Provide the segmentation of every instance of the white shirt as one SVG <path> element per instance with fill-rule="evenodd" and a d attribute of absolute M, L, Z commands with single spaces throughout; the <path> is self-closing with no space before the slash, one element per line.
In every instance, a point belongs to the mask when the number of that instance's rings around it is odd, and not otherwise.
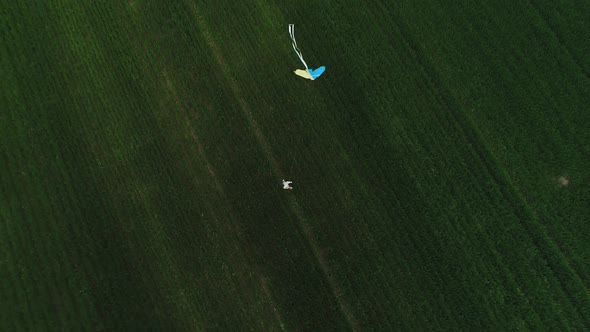
<path fill-rule="evenodd" d="M 284 189 L 294 189 L 289 185 L 293 182 L 292 181 L 288 181 L 282 180 L 283 188 Z"/>

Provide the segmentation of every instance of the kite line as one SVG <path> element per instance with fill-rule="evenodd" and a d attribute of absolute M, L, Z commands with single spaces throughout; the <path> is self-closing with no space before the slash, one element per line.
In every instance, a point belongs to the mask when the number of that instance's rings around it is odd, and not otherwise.
<path fill-rule="evenodd" d="M 291 39 L 293 48 L 296 53 L 301 61 L 304 65 L 307 71 L 309 69 L 306 63 L 303 58 L 302 54 L 298 47 L 295 39 L 294 30 L 294 24 L 289 24 L 288 29 L 289 27 L 289 32 Z"/>
<path fill-rule="evenodd" d="M 294 28 L 294 24 L 288 24 L 290 39 L 291 37 L 292 46 L 297 55 L 305 67 L 305 70 L 301 69 L 294 70 L 294 73 L 299 76 L 311 80 L 315 80 L 323 74 L 325 70 L 325 66 L 321 66 L 315 69 L 309 69 L 308 66 L 303 58 L 302 54 L 298 47 L 295 39 Z"/>

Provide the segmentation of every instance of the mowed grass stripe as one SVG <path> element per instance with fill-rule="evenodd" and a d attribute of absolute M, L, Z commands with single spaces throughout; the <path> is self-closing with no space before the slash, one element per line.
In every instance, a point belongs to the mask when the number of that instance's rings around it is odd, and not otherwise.
<path fill-rule="evenodd" d="M 20 191 L 13 179 L 19 173 L 17 169 L 20 164 L 15 152 L 8 149 L 11 145 L 21 144 L 23 134 L 20 126 L 12 126 L 13 130 L 9 131 L 11 122 L 14 118 L 13 113 L 1 112 L 2 120 L 0 124 L 3 133 L 12 133 L 7 138 L 4 144 L 0 145 L 2 162 L 5 167 L 4 171 L 0 174 L 2 199 L 1 203 L 2 230 L 1 234 L 3 253 L 2 261 L 5 266 L 0 273 L 5 282 L 2 286 L 2 293 L 6 301 L 18 304 L 19 314 L 2 320 L 2 325 L 8 328 L 23 328 L 24 317 L 30 315 L 30 308 L 27 299 L 23 299 L 23 292 L 18 290 L 29 290 L 32 283 L 28 282 L 28 275 L 23 275 L 27 268 L 26 263 L 15 254 L 19 252 L 24 238 L 23 234 L 14 224 L 7 222 L 12 219 L 25 220 L 24 213 L 19 197 Z M 8 48 L 5 46 L 1 48 L 3 54 L 1 62 L 4 78 L 1 83 L 2 89 L 2 104 L 7 104 L 18 97 L 20 90 L 15 75 L 16 71 L 9 60 L 13 59 Z M 6 40 L 18 40 L 19 35 L 10 35 L 6 34 L 1 37 Z M 7 25 L 15 24 L 7 19 Z M 14 109 L 22 110 L 22 106 Z"/>
<path fill-rule="evenodd" d="M 26 242 L 26 236 L 19 230 L 5 222 L 2 228 L 2 243 L 6 250 L 3 259 L 8 268 L 2 270 L 2 279 L 7 281 L 3 286 L 3 294 L 6 301 L 15 301 L 12 303 L 18 303 L 17 314 L 12 315 L 11 319 L 2 320 L 3 326 L 17 328 L 23 328 L 26 317 L 32 313 L 27 298 L 22 298 L 27 294 L 30 298 L 31 291 L 31 287 L 34 283 L 29 280 L 28 275 L 25 274 L 29 268 L 27 262 L 17 257 L 16 253 L 22 252 L 22 243 Z M 10 195 L 3 193 L 3 202 L 6 202 L 6 206 L 3 206 L 3 220 L 8 221 L 13 219 L 26 220 L 19 203 L 18 196 L 14 195 L 18 191 L 10 185 L 6 185 L 2 187 L 10 190 Z M 4 173 L 7 176 L 14 173 L 8 167 Z M 6 165 L 10 165 L 7 161 Z M 12 298 L 9 294 L 13 295 Z"/>
<path fill-rule="evenodd" d="M 238 254 L 237 256 L 234 253 L 242 253 L 244 248 L 236 244 L 232 245 L 228 245 L 228 249 L 232 249 L 233 254 L 228 252 L 227 255 L 229 257 L 240 257 L 242 255 Z M 235 224 L 235 217 L 219 211 L 222 215 L 217 217 L 217 222 L 228 222 L 231 224 Z M 215 180 L 216 184 L 216 189 L 220 195 L 223 195 L 223 190 L 217 180 Z M 174 91 L 172 92 L 175 96 L 173 98 L 178 107 L 183 108 L 183 106 L 177 104 L 180 102 L 179 98 Z M 171 81 L 169 77 L 163 77 L 164 80 L 166 80 L 166 85 L 171 89 Z M 189 136 L 194 139 L 199 140 L 195 133 L 191 128 Z M 203 153 L 203 148 L 197 140 L 197 142 L 199 151 L 199 155 Z M 211 175 L 211 165 L 209 165 L 209 162 L 206 162 L 209 175 Z M 186 122 L 190 127 L 190 121 L 188 117 L 187 117 Z M 182 101 L 187 100 L 187 98 L 183 95 Z M 167 115 L 173 117 L 174 112 Z M 232 225 L 228 225 L 228 227 L 234 228 L 236 227 Z M 184 124 L 179 123 L 179 128 L 183 126 Z M 268 300 L 272 302 L 272 298 L 268 298 L 268 294 L 267 296 Z M 280 314 L 278 318 L 280 324 Z M 187 116 L 186 112 L 184 109 L 185 116 Z M 197 121 L 201 119 L 197 117 Z M 263 284 L 264 282 L 262 279 L 261 281 Z M 272 312 L 275 312 L 274 308 Z M 193 112 L 192 108 L 190 111 Z M 204 156 L 201 157 L 205 158 Z"/>
<path fill-rule="evenodd" d="M 199 9 L 195 5 L 194 9 L 196 21 L 199 25 L 206 41 L 215 55 L 221 70 L 224 74 L 232 87 L 232 91 L 238 101 L 241 108 L 244 112 L 252 129 L 268 160 L 276 178 L 280 178 L 284 176 L 271 151 L 267 140 L 253 117 L 253 112 L 243 98 L 242 93 L 234 81 L 233 75 L 228 71 L 228 67 L 223 55 L 216 44 L 213 37 L 210 33 L 203 16 L 199 13 Z M 304 217 L 299 207 L 295 198 L 291 197 L 291 201 L 290 205 L 299 220 L 299 226 L 302 227 L 302 232 L 307 239 L 320 267 L 328 281 L 335 295 L 338 293 L 339 286 L 330 278 L 328 269 L 319 253 L 319 249 L 308 228 L 305 224 Z M 341 299 L 336 298 L 340 305 L 341 309 L 353 327 L 355 325 L 354 318 L 351 314 L 347 303 L 342 303 Z"/>
<path fill-rule="evenodd" d="M 398 235 L 392 235 L 400 227 L 396 225 L 396 220 L 403 216 L 409 220 L 413 219 L 399 210 L 399 205 L 394 203 L 396 200 L 388 202 L 384 205 L 375 194 L 389 191 L 381 186 L 366 188 L 367 184 L 360 180 L 360 174 L 383 174 L 380 168 L 364 169 L 357 164 L 351 164 L 344 167 L 335 167 L 328 174 L 337 174 L 336 169 L 344 169 L 348 172 L 353 169 L 354 186 L 344 185 L 339 189 L 337 184 L 333 189 L 337 192 L 349 191 L 344 198 L 327 204 L 316 204 L 308 201 L 307 204 L 314 209 L 314 215 L 324 214 L 328 215 L 335 213 L 345 215 L 334 210 L 338 208 L 349 205 L 347 211 L 351 215 L 343 219 L 344 224 L 338 224 L 336 232 L 327 232 L 341 234 L 325 242 L 330 243 L 343 243 L 335 252 L 347 256 L 360 256 L 367 266 L 384 266 L 402 258 L 399 263 L 402 267 L 407 259 L 413 259 L 409 253 L 419 250 L 420 245 L 413 245 L 413 241 L 409 243 Z M 399 292 L 409 291 L 409 285 L 403 285 L 406 281 L 373 268 L 366 271 L 359 267 L 352 270 L 348 267 L 343 270 L 343 274 L 352 277 L 353 281 L 347 282 L 356 286 L 353 294 L 360 299 L 368 294 L 372 295 L 363 303 L 380 304 L 377 308 L 373 308 L 370 312 L 365 312 L 365 305 L 358 303 L 357 310 L 372 316 L 374 311 L 390 317 L 393 324 L 402 324 L 408 321 L 394 315 L 387 303 L 392 301 L 401 307 Z M 342 135 L 342 142 L 346 142 L 345 136 L 352 142 L 363 139 L 355 136 L 353 127 L 346 135 Z M 344 114 L 340 114 L 344 119 L 359 125 L 367 123 L 361 117 L 355 116 L 354 121 Z M 336 104 L 332 108 L 342 110 L 351 105 L 349 100 Z M 381 230 L 380 234 L 375 234 L 376 227 L 380 223 L 389 224 L 387 228 Z M 379 280 L 380 289 L 374 289 L 367 287 L 374 280 Z M 396 243 L 396 247 L 402 247 L 396 254 L 392 255 L 391 243 Z M 340 158 L 338 164 L 358 163 L 357 155 L 354 160 L 346 162 Z M 380 264 L 371 264 L 374 260 L 385 257 Z M 334 150 L 342 150 L 345 143 L 340 143 Z M 373 278 L 361 278 L 365 273 L 369 273 Z M 326 206 L 332 206 L 331 212 L 320 212 L 326 210 Z M 391 293 L 391 288 L 397 288 L 397 296 Z M 364 208 L 353 201 L 364 201 Z M 335 178 L 331 182 L 339 183 L 343 180 Z M 387 209 L 390 205 L 396 206 L 394 211 Z M 391 236 L 395 236 L 395 242 L 387 238 Z M 387 239 L 389 245 L 380 242 Z M 387 319 L 381 318 L 380 322 L 385 323 Z M 394 188 L 401 188 L 397 182 Z M 377 135 L 371 135 L 375 140 Z M 338 265 L 341 261 L 332 263 Z M 378 147 L 383 146 L 377 142 Z M 354 210 L 360 209 L 360 213 Z M 364 279 L 363 283 L 359 282 Z"/>
<path fill-rule="evenodd" d="M 583 136 L 577 135 L 573 136 L 575 137 L 579 140 L 580 144 L 579 147 L 583 149 L 585 145 L 581 143 L 584 141 Z M 549 92 L 545 90 L 541 90 L 543 91 L 546 98 L 549 98 L 551 96 Z M 557 124 L 555 123 L 550 124 L 554 126 Z M 536 207 L 535 206 L 531 204 L 530 206 L 532 207 Z M 572 127 L 570 122 L 570 128 L 574 127 L 573 126 Z M 558 135 L 554 135 L 557 139 Z M 573 256 L 569 255 L 567 255 L 571 258 Z M 564 256 L 562 256 L 562 259 L 566 257 Z M 580 280 L 581 279 L 578 279 L 578 283 Z M 566 121 L 569 121 L 565 119 L 563 119 Z M 537 219 L 536 217 L 533 219 Z M 575 260 L 573 263 L 575 264 Z M 552 225 L 550 224 L 549 224 L 550 226 Z M 572 271 L 572 272 L 576 273 L 573 271 Z M 568 113 L 563 113 L 566 114 Z M 580 272 L 579 269 L 578 271 Z M 575 277 L 574 280 L 576 279 Z M 556 148 L 558 148 L 557 146 Z M 531 213 L 533 213 L 532 211 Z M 537 214 L 539 214 L 538 212 Z M 565 141 L 564 142 L 565 144 Z"/>
<path fill-rule="evenodd" d="M 519 219 L 523 221 L 525 230 L 531 235 L 535 244 L 541 253 L 550 252 L 545 257 L 553 272 L 556 273 L 556 269 L 569 271 L 565 273 L 575 273 L 569 267 L 564 257 L 543 230 L 543 228 L 538 222 L 536 218 L 527 207 L 523 200 L 519 197 L 518 193 L 514 193 L 514 188 L 511 184 L 506 182 L 505 178 L 497 178 L 497 181 L 501 184 L 500 188 L 509 188 L 503 194 L 508 201 L 515 201 L 516 205 L 513 206 L 515 211 L 519 210 L 521 206 L 524 207 L 523 214 L 520 214 Z M 497 164 L 486 167 L 492 176 L 496 177 L 496 174 L 502 174 L 501 169 L 498 170 Z M 577 291 L 572 291 L 567 285 L 561 284 L 565 286 L 571 300 L 575 303 L 575 299 Z M 493 160 L 490 154 L 484 152 L 480 158 L 482 161 Z M 567 279 L 580 281 L 576 274 L 571 274 Z M 485 148 L 485 144 L 474 144 L 475 147 L 481 146 Z M 557 260 L 553 260 L 552 256 L 557 256 Z M 469 128 L 470 126 L 461 126 L 464 128 Z M 484 142 L 481 139 L 477 140 L 482 143 Z M 531 221 L 532 225 L 526 225 Z M 576 288 L 582 286 L 579 283 Z M 458 109 L 456 106 L 452 108 Z M 456 115 L 459 113 L 451 113 Z M 579 307 L 575 306 L 571 309 Z M 561 274 L 564 272 L 558 272 Z"/>
<path fill-rule="evenodd" d="M 103 101 L 96 97 L 88 100 L 83 97 L 86 93 L 84 75 L 91 75 L 94 82 L 90 88 L 99 93 L 113 94 L 115 85 L 113 78 L 109 76 L 109 71 L 103 52 L 96 48 L 100 44 L 91 44 L 93 31 L 89 25 L 87 17 L 82 16 L 79 20 L 74 17 L 65 17 L 65 30 L 73 24 L 81 24 L 77 27 L 88 34 L 82 42 L 76 39 L 76 35 L 71 36 L 68 46 L 73 47 L 72 62 L 80 61 L 83 69 L 77 73 L 80 79 L 73 91 L 75 109 L 85 110 L 90 116 L 90 121 L 85 120 L 77 115 L 73 115 L 72 122 L 83 124 L 77 135 L 86 138 L 79 153 L 91 158 L 81 160 L 88 171 L 93 172 L 92 162 L 96 160 L 100 168 L 111 170 L 117 179 L 117 184 L 110 189 L 103 192 L 116 199 L 124 199 L 123 193 L 126 180 L 133 175 L 124 170 L 120 165 L 126 161 L 122 158 L 122 153 L 129 154 L 129 150 L 121 146 L 121 139 L 117 139 L 117 127 L 113 124 L 124 124 L 123 118 L 116 118 L 111 123 L 105 113 L 103 118 L 99 114 L 102 107 L 113 107 L 113 104 Z M 96 278 L 99 284 L 113 282 L 119 283 L 132 277 L 123 270 L 119 270 L 104 279 L 100 274 Z M 100 297 L 107 296 L 100 300 L 115 306 L 116 301 L 111 293 L 100 294 L 103 290 L 100 288 L 92 290 L 94 296 Z M 92 53 L 96 58 L 85 58 L 86 48 L 91 45 L 95 47 Z M 104 221 L 112 220 L 108 217 L 121 218 L 121 214 L 115 210 L 113 215 L 106 215 Z M 118 232 L 118 236 L 126 237 L 124 227 L 119 226 L 115 228 Z M 108 198 L 105 202 L 106 211 L 112 210 L 111 206 L 116 206 Z M 100 310 L 103 318 L 113 313 L 106 312 L 108 306 L 102 306 Z M 103 128 L 109 133 L 105 136 L 99 136 L 94 133 Z M 91 69 L 101 70 L 101 74 L 95 71 L 86 72 L 85 69 Z M 126 255 L 130 251 L 121 251 L 118 255 Z M 98 178 L 99 182 L 108 181 L 108 178 Z M 119 268 L 120 264 L 112 264 L 113 269 Z M 71 81 L 74 77 L 70 76 L 66 78 Z M 137 319 L 132 315 L 129 320 Z M 129 307 L 131 313 L 134 307 Z M 94 142 L 101 142 L 98 146 Z M 79 22 L 85 22 L 84 26 Z M 101 269 L 105 269 L 104 265 Z"/>
<path fill-rule="evenodd" d="M 547 28 L 542 30 L 549 30 L 548 34 L 552 34 L 550 39 L 553 45 L 556 41 L 567 57 L 571 57 L 577 68 L 576 73 L 585 73 L 583 85 L 588 87 L 588 58 L 587 53 L 582 51 L 588 46 L 583 43 L 572 43 L 572 40 L 588 34 L 588 23 L 581 19 L 573 19 L 582 15 L 587 11 L 582 8 L 588 4 L 580 3 L 564 2 L 560 4 L 559 8 L 555 8 L 553 3 L 540 3 L 536 1 L 530 1 L 531 5 L 535 8 Z M 553 150 L 561 150 L 563 146 L 572 145 L 580 152 L 584 152 L 583 156 L 586 160 L 590 159 L 590 151 L 587 146 L 588 136 L 586 130 L 562 117 L 560 117 L 549 126 L 559 128 L 550 130 L 557 137 L 562 138 L 558 143 L 547 146 Z M 588 234 L 588 227 L 582 232 L 575 231 L 568 227 L 560 227 L 557 233 L 554 226 L 549 224 L 551 230 L 550 234 L 560 234 L 555 238 L 560 244 L 561 249 L 570 257 L 572 266 L 580 275 L 582 280 L 587 286 L 590 279 L 588 275 L 587 264 L 580 264 L 580 258 L 571 250 L 569 245 L 565 245 L 566 242 L 576 241 L 576 237 L 582 234 Z M 556 99 L 547 90 L 547 96 L 557 100 L 550 105 L 555 109 L 563 108 L 564 95 Z M 560 213 L 555 213 L 555 209 L 548 209 L 541 214 L 553 214 L 553 218 L 559 217 Z M 586 115 L 582 112 L 571 112 L 579 118 L 575 121 L 586 121 L 580 117 Z M 563 20 L 563 12 L 567 12 L 568 21 Z M 574 29 L 575 33 L 564 33 L 563 30 L 569 30 Z M 565 206 L 559 210 L 569 210 L 562 201 L 560 205 Z M 563 153 L 569 159 L 571 154 Z M 540 204 L 537 208 L 544 208 Z M 574 133 L 572 129 L 578 129 Z M 567 95 L 572 94 L 569 90 Z"/>
<path fill-rule="evenodd" d="M 258 111 L 268 109 L 271 107 L 266 107 L 265 104 L 266 104 L 264 100 L 265 99 L 262 99 L 258 101 L 258 106 L 259 104 Z M 255 39 L 256 37 L 256 35 L 254 35 L 251 38 Z M 245 62 L 245 64 L 249 64 L 251 62 Z M 241 61 L 237 61 L 235 62 L 239 62 Z M 253 34 L 250 34 L 248 35 L 252 35 Z M 239 71 L 238 71 L 236 72 L 241 72 Z M 253 24 L 252 26 L 254 26 Z M 245 67 L 244 69 L 246 69 Z M 346 310 L 345 308 L 344 310 Z"/>
<path fill-rule="evenodd" d="M 590 79 L 590 59 L 589 54 L 590 49 L 587 43 L 583 39 L 588 37 L 588 32 L 590 28 L 589 18 L 590 6 L 587 2 L 579 1 L 561 1 L 557 3 L 550 1 L 529 0 L 528 2 L 538 13 L 559 43 L 565 50 L 583 73 Z"/>
<path fill-rule="evenodd" d="M 69 232 L 54 212 L 61 204 L 56 198 L 59 193 L 56 189 L 62 186 L 68 180 L 60 170 L 60 162 L 57 150 L 52 138 L 47 132 L 47 118 L 43 112 L 35 113 L 39 116 L 31 123 L 22 116 L 35 112 L 40 105 L 43 111 L 49 110 L 56 102 L 53 96 L 40 93 L 37 87 L 23 85 L 15 80 L 11 90 L 20 85 L 19 93 L 26 97 L 21 99 L 14 96 L 10 103 L 18 100 L 19 107 L 7 109 L 14 114 L 4 123 L 10 126 L 4 132 L 8 133 L 6 142 L 9 147 L 17 144 L 24 147 L 19 155 L 8 155 L 7 165 L 13 165 L 12 179 L 20 179 L 22 186 L 15 188 L 14 193 L 22 193 L 11 196 L 17 199 L 18 209 L 22 209 L 22 218 L 18 218 L 18 213 L 6 219 L 9 224 L 20 219 L 29 220 L 19 224 L 23 230 L 22 247 L 13 248 L 15 253 L 26 253 L 25 259 L 19 264 L 21 277 L 28 273 L 34 278 L 30 283 L 38 287 L 32 294 L 38 300 L 25 304 L 32 307 L 30 313 L 33 318 L 38 311 L 51 312 L 60 309 L 59 315 L 47 314 L 47 320 L 38 325 L 38 321 L 27 319 L 23 320 L 32 326 L 50 325 L 49 321 L 58 322 L 67 326 L 77 326 L 76 318 L 88 319 L 87 313 L 75 310 L 84 303 L 89 303 L 85 294 L 76 295 L 83 286 L 75 274 L 70 274 L 64 271 L 73 268 L 67 258 L 71 253 L 65 241 Z M 16 73 L 21 77 L 28 74 L 31 82 L 41 82 L 51 71 L 52 67 L 47 63 L 30 61 L 29 65 L 36 66 L 38 70 L 27 73 Z M 36 34 L 37 40 L 46 40 L 47 36 L 43 34 Z M 35 221 L 45 217 L 47 224 L 40 224 Z M 50 288 L 40 287 L 46 282 L 55 286 Z M 28 128 L 24 131 L 20 130 L 21 134 L 14 133 L 14 129 Z M 31 45 L 35 47 L 47 45 L 41 42 Z M 56 180 L 48 175 L 49 171 L 59 178 Z M 46 214 L 36 214 L 40 210 L 46 210 Z M 33 264 L 28 266 L 26 262 L 34 259 Z M 23 311 L 23 307 L 19 306 L 13 309 Z M 26 291 L 28 287 L 16 288 Z"/>
<path fill-rule="evenodd" d="M 541 243 L 542 250 L 547 250 L 546 245 L 542 244 Z M 525 218 L 526 219 L 530 219 L 533 217 L 530 215 Z M 547 245 L 551 245 L 551 242 L 548 242 Z M 546 241 L 550 239 L 548 239 L 543 240 Z M 540 227 L 538 224 L 537 227 Z M 557 263 L 560 264 L 561 266 L 561 263 Z M 556 249 L 555 247 L 554 251 Z M 530 230 L 529 231 L 530 233 Z M 563 260 L 563 257 L 562 258 Z M 574 278 L 575 280 L 575 277 Z M 571 296 L 571 293 L 570 294 Z"/>
<path fill-rule="evenodd" d="M 396 188 L 396 191 L 401 189 L 405 186 L 400 186 L 400 183 L 398 183 L 394 186 L 391 186 Z M 381 154 L 384 152 L 378 152 L 376 151 L 373 153 L 377 154 Z M 371 172 L 364 172 L 362 173 L 369 174 L 374 174 Z M 410 251 L 413 249 L 405 247 L 407 248 L 404 249 Z M 383 185 L 382 183 L 381 185 L 377 185 L 377 187 L 382 187 Z M 418 248 L 422 247 L 420 245 L 416 245 L 417 248 Z M 418 241 L 415 243 L 419 243 L 423 241 Z M 347 62 L 349 63 L 354 63 L 351 61 Z M 352 89 L 350 90 L 354 91 L 356 90 Z M 360 89 L 356 91 L 362 91 Z M 416 250 L 420 251 L 420 249 L 418 249 Z M 379 62 L 380 64 L 383 62 Z M 379 146 L 382 144 L 378 144 Z M 347 63 L 346 62 L 342 61 L 345 63 Z"/>
<path fill-rule="evenodd" d="M 577 128 L 563 115 L 576 114 L 569 111 L 570 105 L 566 106 L 569 103 L 571 103 L 572 99 L 575 95 L 568 92 L 568 95 L 563 98 L 559 98 L 561 106 L 555 104 L 551 107 L 560 107 L 567 106 L 563 109 L 567 111 L 554 114 L 558 117 L 553 121 L 547 123 L 543 126 L 536 125 L 537 128 L 542 128 L 544 132 L 548 132 L 553 133 L 554 140 L 559 137 L 561 140 L 554 142 L 548 141 L 544 139 L 540 142 L 546 143 L 545 149 L 547 149 L 562 158 L 561 155 L 566 156 L 562 151 L 567 150 L 571 147 L 576 147 L 574 155 L 586 150 L 584 142 L 586 134 L 582 133 L 568 133 L 572 129 Z M 558 204 L 551 204 L 557 207 L 539 214 L 554 214 L 557 218 L 561 213 L 554 213 L 562 209 Z M 541 89 L 545 98 L 553 98 L 550 91 L 546 89 Z M 577 267 L 578 274 L 587 268 L 576 263 L 576 260 L 572 261 Z M 553 234 L 559 234 L 565 231 L 566 233 L 570 232 L 567 227 L 560 227 L 564 229 L 558 232 L 550 232 Z M 540 206 L 532 199 L 528 199 L 537 207 Z M 533 166 L 537 168 L 540 163 L 534 163 Z M 534 170 L 533 167 L 529 167 L 526 171 Z M 568 256 L 571 258 L 575 257 L 570 252 Z M 537 170 L 540 173 L 546 172 L 546 170 Z M 570 236 L 571 242 L 576 240 Z M 550 222 L 547 226 L 554 227 Z M 568 162 L 574 158 L 568 157 Z M 535 191 L 527 190 L 524 192 L 533 192 Z M 577 121 L 583 121 L 581 117 Z M 548 162 L 544 159 L 544 163 Z M 527 129 L 524 125 L 523 128 Z M 587 274 L 587 272 L 582 273 Z"/>
<path fill-rule="evenodd" d="M 220 52 L 208 30 L 205 24 L 203 16 L 199 14 L 197 8 L 194 6 L 196 19 L 200 24 L 202 32 L 207 42 L 218 60 L 218 63 L 230 84 L 234 95 L 238 99 L 241 108 L 246 115 L 248 122 L 265 154 L 277 179 L 280 178 L 285 178 L 284 173 L 280 168 L 275 158 L 268 142 L 254 118 L 248 105 L 244 100 L 239 89 L 230 73 L 223 57 Z M 354 317 L 350 309 L 350 305 L 343 300 L 340 296 L 341 292 L 341 288 L 331 276 L 329 268 L 320 251 L 317 242 L 307 224 L 302 210 L 295 197 L 290 197 L 290 206 L 297 218 L 302 232 L 307 240 L 321 270 L 326 278 L 334 296 L 340 307 L 340 309 L 347 320 L 350 327 L 354 329 L 358 329 L 358 323 Z"/>
<path fill-rule="evenodd" d="M 463 131 L 463 135 L 470 138 L 471 144 L 474 148 L 480 160 L 489 174 L 498 182 L 500 188 L 507 188 L 502 193 L 507 201 L 513 202 L 514 211 L 523 210 L 519 214 L 519 218 L 523 223 L 527 233 L 531 235 L 537 248 L 542 252 L 549 250 L 553 251 L 552 255 L 556 255 L 559 259 L 553 262 L 550 257 L 546 257 L 547 263 L 552 264 L 552 268 L 554 275 L 556 268 L 569 270 L 568 273 L 574 273 L 569 277 L 580 280 L 574 271 L 570 269 L 565 258 L 547 235 L 542 226 L 539 224 L 537 219 L 517 192 L 513 185 L 508 182 L 491 155 L 487 150 L 483 140 L 477 137 L 478 133 L 473 128 L 467 119 L 461 117 L 460 113 L 450 111 L 459 109 L 452 100 L 444 97 L 449 94 L 445 93 L 437 96 L 444 105 L 445 103 L 450 114 L 452 114 L 457 125 L 456 129 Z M 432 80 L 433 86 L 442 86 L 436 75 L 427 63 L 422 66 L 427 72 L 427 77 Z M 477 147 L 483 147 L 478 151 Z M 527 225 L 530 221 L 531 226 Z M 438 90 L 433 88 L 432 91 Z"/>
<path fill-rule="evenodd" d="M 175 284 L 184 284 L 181 282 L 175 282 Z M 183 126 L 179 126 L 179 128 L 181 127 Z M 193 160 L 193 162 L 194 162 L 194 161 Z M 154 242 L 155 242 L 155 241 L 154 240 Z"/>

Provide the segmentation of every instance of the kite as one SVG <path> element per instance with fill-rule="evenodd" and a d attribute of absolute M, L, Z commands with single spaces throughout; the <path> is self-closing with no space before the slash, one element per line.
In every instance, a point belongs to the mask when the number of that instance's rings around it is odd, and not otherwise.
<path fill-rule="evenodd" d="M 294 32 L 294 24 L 289 24 L 288 28 L 292 43 L 292 46 L 299 58 L 305 67 L 305 70 L 301 69 L 298 69 L 294 71 L 295 74 L 302 77 L 307 79 L 314 80 L 323 74 L 325 70 L 325 66 L 321 66 L 316 69 L 309 69 L 296 43 Z"/>

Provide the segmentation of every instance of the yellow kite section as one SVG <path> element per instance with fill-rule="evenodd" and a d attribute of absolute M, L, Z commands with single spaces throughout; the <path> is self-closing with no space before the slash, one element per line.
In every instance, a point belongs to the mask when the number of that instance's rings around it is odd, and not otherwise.
<path fill-rule="evenodd" d="M 298 69 L 293 72 L 297 75 L 307 79 L 313 80 L 313 78 L 307 70 Z"/>

